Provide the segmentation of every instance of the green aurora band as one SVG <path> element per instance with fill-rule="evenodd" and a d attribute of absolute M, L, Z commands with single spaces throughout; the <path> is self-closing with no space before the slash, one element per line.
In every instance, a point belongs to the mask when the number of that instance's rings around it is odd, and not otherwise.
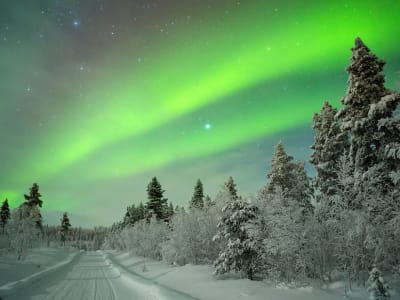
<path fill-rule="evenodd" d="M 349 50 L 356 36 L 360 36 L 378 56 L 390 59 L 400 53 L 397 39 L 400 35 L 398 20 L 400 1 L 354 1 L 347 5 L 345 0 L 327 4 L 287 4 L 276 12 L 263 1 L 251 1 L 226 14 L 223 19 L 212 14 L 203 25 L 196 21 L 190 26 L 176 28 L 170 32 L 171 40 L 154 39 L 140 63 L 132 50 L 135 46 L 129 40 L 94 59 L 97 69 L 85 90 L 82 102 L 96 105 L 73 105 L 65 108 L 62 116 L 49 124 L 47 131 L 31 138 L 29 155 L 21 159 L 10 175 L 10 182 L 28 181 L 35 177 L 39 181 L 49 181 L 77 173 L 83 181 L 116 178 L 155 169 L 182 160 L 188 160 L 210 155 L 283 131 L 310 125 L 313 112 L 318 110 L 327 96 L 336 106 L 345 89 L 345 82 L 319 82 L 320 89 L 291 88 L 286 94 L 274 92 L 249 108 L 236 99 L 257 86 L 289 77 L 300 82 L 303 74 L 311 74 L 316 82 L 319 78 L 328 79 L 330 75 L 344 69 L 349 60 Z M 187 121 L 199 112 L 219 103 L 229 107 L 233 98 L 237 107 L 215 117 L 210 130 L 199 130 L 199 123 Z M 14 195 L 15 191 L 1 191 L 0 195 Z M 1 66 L 10 69 L 9 62 L 2 61 Z M 180 135 L 183 126 L 186 133 Z M 63 84 L 56 89 L 64 90 Z"/>

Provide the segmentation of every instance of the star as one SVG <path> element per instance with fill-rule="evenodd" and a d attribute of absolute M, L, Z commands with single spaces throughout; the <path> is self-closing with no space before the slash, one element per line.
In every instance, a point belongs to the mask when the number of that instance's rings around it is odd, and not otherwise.
<path fill-rule="evenodd" d="M 211 128 L 211 124 L 210 123 L 206 123 L 204 126 L 204 127 L 206 130 L 210 130 Z"/>
<path fill-rule="evenodd" d="M 80 25 L 80 21 L 78 20 L 74 20 L 73 22 L 73 26 L 76 28 L 78 28 Z"/>

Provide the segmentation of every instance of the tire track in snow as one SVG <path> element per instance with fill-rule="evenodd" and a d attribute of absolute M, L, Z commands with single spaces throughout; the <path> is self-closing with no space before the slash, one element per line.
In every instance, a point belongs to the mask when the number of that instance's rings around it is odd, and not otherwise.
<path fill-rule="evenodd" d="M 23 289 L 16 291 L 16 293 L 4 299 L 5 300 L 93 300 L 180 300 L 197 299 L 177 292 L 145 279 L 133 274 L 127 273 L 122 269 L 116 266 L 103 255 L 99 252 L 89 252 L 83 254 L 73 263 L 66 268 L 45 278 Z"/>
<path fill-rule="evenodd" d="M 119 300 L 117 294 L 113 285 L 111 282 L 110 277 L 107 276 L 105 271 L 103 267 L 102 269 L 102 272 L 112 293 L 112 298 L 109 299 L 112 300 Z"/>

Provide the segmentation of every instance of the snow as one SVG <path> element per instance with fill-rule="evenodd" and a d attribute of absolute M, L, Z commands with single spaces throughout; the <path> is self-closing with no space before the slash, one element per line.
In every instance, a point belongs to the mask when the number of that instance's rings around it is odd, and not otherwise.
<path fill-rule="evenodd" d="M 78 253 L 77 250 L 41 248 L 32 250 L 30 252 L 23 261 L 16 261 L 15 255 L 0 255 L 0 295 L 10 294 L 23 287 L 28 286 L 34 282 L 56 271 L 66 265 L 69 264 Z"/>
<path fill-rule="evenodd" d="M 151 281 L 130 273 L 126 272 L 122 269 L 114 267 L 112 263 L 100 252 L 75 252 L 61 263 L 55 264 L 43 271 L 18 280 L 19 281 L 10 282 L 0 287 L 0 299 L 5 300 L 24 300 L 28 299 L 37 300 L 51 300 L 55 299 L 74 300 L 85 300 L 89 299 L 106 300 L 112 300 L 116 299 L 127 300 L 135 299 L 146 300 L 165 300 L 170 299 L 179 300 L 194 299 L 190 296 L 156 284 Z M 6 272 L 1 273 L 3 278 L 9 273 L 14 273 L 14 268 L 8 268 Z M 40 256 L 44 258 L 49 251 L 41 251 Z M 13 266 L 17 269 L 21 266 Z"/>
<path fill-rule="evenodd" d="M 15 254 L 6 254 L 2 253 L 0 256 L 0 291 L 6 283 L 14 282 L 35 274 L 43 272 L 50 268 L 52 268 L 64 262 L 68 262 L 78 251 L 69 249 L 44 248 L 32 249 L 22 262 L 16 260 Z"/>
<path fill-rule="evenodd" d="M 214 300 L 218 299 L 241 300 L 245 299 L 252 300 L 315 300 L 319 299 L 330 300 L 344 299 L 345 283 L 337 282 L 320 288 L 306 284 L 302 286 L 287 284 L 276 284 L 265 281 L 251 281 L 247 279 L 240 279 L 237 275 L 225 274 L 217 278 L 213 274 L 213 267 L 209 265 L 187 265 L 179 267 L 162 262 L 133 256 L 126 252 L 117 252 L 113 251 L 81 252 L 71 250 L 55 249 L 38 249 L 31 251 L 23 262 L 15 262 L 15 258 L 0 256 L 0 299 L 5 300 L 33 299 L 37 300 L 56 299 L 76 300 L 85 299 L 111 300 L 115 299 L 166 300 L 171 299 L 175 300 L 194 299 Z M 361 300 L 369 298 L 365 288 L 354 288 L 351 292 L 347 291 L 347 299 Z M 400 299 L 398 294 L 392 293 L 392 299 Z"/>
<path fill-rule="evenodd" d="M 335 300 L 344 299 L 345 284 L 342 282 L 337 282 L 331 285 L 319 288 L 309 286 L 295 287 L 291 285 L 283 284 L 274 284 L 270 282 L 262 281 L 251 281 L 247 279 L 241 279 L 234 275 L 225 275 L 218 278 L 212 275 L 213 271 L 213 267 L 209 265 L 194 266 L 189 264 L 181 267 L 169 265 L 163 262 L 151 260 L 133 256 L 126 252 L 120 253 L 112 251 L 108 251 L 104 254 L 115 267 L 149 280 L 159 285 L 183 292 L 197 299 L 210 300 L 225 299 L 234 300 L 238 299 L 259 300 L 325 300 Z M 351 292 L 347 291 L 347 299 L 362 300 L 368 299 L 368 295 L 365 288 L 354 288 Z M 394 294 L 392 299 L 400 299 L 399 296 Z"/>

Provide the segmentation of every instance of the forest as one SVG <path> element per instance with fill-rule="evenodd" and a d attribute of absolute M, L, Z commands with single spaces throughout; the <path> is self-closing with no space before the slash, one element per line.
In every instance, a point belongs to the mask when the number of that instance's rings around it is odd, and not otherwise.
<path fill-rule="evenodd" d="M 33 185 L 23 204 L 11 212 L 6 199 L 1 208 L 0 221 L 2 241 L 0 251 L 13 251 L 20 260 L 26 250 L 38 244 L 66 244 L 88 249 L 111 249 L 130 252 L 134 255 L 167 262 L 173 265 L 198 264 L 213 264 L 216 277 L 233 272 L 251 280 L 267 279 L 276 282 L 301 282 L 309 279 L 327 282 L 346 279 L 350 289 L 352 284 L 363 285 L 379 282 L 381 275 L 400 276 L 400 94 L 385 87 L 384 63 L 361 41 L 358 37 L 352 50 L 351 63 L 346 69 L 349 75 L 347 92 L 341 100 L 342 106 L 337 109 L 325 101 L 319 113 L 315 113 L 312 119 L 314 139 L 309 160 L 316 173 L 310 178 L 305 169 L 305 162 L 298 161 L 286 151 L 283 142 L 276 143 L 274 156 L 266 173 L 265 185 L 252 196 L 243 196 L 237 188 L 233 177 L 228 177 L 214 200 L 205 194 L 201 178 L 195 183 L 193 195 L 186 208 L 174 205 L 164 197 L 164 188 L 155 176 L 147 186 L 148 200 L 144 203 L 132 198 L 133 204 L 127 208 L 124 218 L 110 227 L 87 230 L 72 227 L 65 213 L 59 227 L 46 227 L 41 224 L 41 203 L 38 184 Z"/>

